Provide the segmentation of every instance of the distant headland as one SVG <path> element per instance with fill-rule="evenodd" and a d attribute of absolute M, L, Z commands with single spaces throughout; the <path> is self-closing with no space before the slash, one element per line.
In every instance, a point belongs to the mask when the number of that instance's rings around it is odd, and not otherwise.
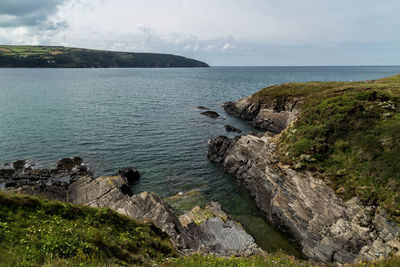
<path fill-rule="evenodd" d="M 60 46 L 27 46 L 5 45 L 0 45 L 0 68 L 158 68 L 181 67 L 210 67 L 206 63 L 185 57 L 168 54 L 148 53 L 116 52 L 112 51 L 96 50 L 80 48 L 72 48 Z"/>

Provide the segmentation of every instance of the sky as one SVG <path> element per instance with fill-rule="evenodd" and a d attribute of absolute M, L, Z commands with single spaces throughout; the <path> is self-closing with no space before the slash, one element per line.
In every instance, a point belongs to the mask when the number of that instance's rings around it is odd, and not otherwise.
<path fill-rule="evenodd" d="M 171 53 L 202 60 L 214 66 L 294 66 L 337 65 L 400 65 L 400 0 L 223 0 L 0 0 L 0 44 L 48 45 L 58 45 L 120 51 Z"/>

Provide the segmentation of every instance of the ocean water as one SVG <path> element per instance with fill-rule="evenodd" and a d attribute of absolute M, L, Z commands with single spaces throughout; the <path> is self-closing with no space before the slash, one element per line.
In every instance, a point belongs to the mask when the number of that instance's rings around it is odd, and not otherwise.
<path fill-rule="evenodd" d="M 222 168 L 209 162 L 206 156 L 208 139 L 219 135 L 236 136 L 232 133 L 225 133 L 224 124 L 231 124 L 246 132 L 255 130 L 248 123 L 225 114 L 221 107 L 224 102 L 247 96 L 266 86 L 287 82 L 324 81 L 342 81 L 375 79 L 400 73 L 400 67 L 215 67 L 194 69 L 0 69 L 0 164 L 26 158 L 42 167 L 53 166 L 59 158 L 81 156 L 97 176 L 114 174 L 120 167 L 133 166 L 138 168 L 142 177 L 132 188 L 134 192 L 153 191 L 164 197 L 194 190 L 196 198 L 193 203 L 202 205 L 211 200 L 220 202 L 224 210 L 243 225 L 255 238 L 258 244 L 268 251 L 282 250 L 295 255 L 299 254 L 297 246 L 286 236 L 278 232 L 262 219 L 253 202 L 234 182 L 233 178 L 223 172 Z M 213 119 L 200 115 L 199 104 L 221 113 L 222 118 Z"/>

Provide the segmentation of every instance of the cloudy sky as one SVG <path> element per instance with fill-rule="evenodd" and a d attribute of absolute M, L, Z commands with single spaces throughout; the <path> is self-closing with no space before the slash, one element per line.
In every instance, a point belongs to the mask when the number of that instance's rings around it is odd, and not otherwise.
<path fill-rule="evenodd" d="M 400 0 L 219 0 L 18 0 L 0 0 L 0 44 L 58 45 L 123 51 L 172 53 L 203 60 L 213 65 L 400 65 Z"/>

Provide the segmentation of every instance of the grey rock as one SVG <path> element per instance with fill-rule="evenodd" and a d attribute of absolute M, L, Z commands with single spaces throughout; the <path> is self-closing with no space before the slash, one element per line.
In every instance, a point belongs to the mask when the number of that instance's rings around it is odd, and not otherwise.
<path fill-rule="evenodd" d="M 273 98 L 261 101 L 253 96 L 249 96 L 238 100 L 234 102 L 228 102 L 223 105 L 223 107 L 228 114 L 250 121 L 251 121 L 252 125 L 259 128 L 275 133 L 279 133 L 282 131 L 297 117 L 300 112 L 299 104 L 303 100 L 296 98 L 284 98 L 284 97 L 273 99 Z"/>
<path fill-rule="evenodd" d="M 191 226 L 200 228 L 194 231 L 196 238 L 201 244 L 196 253 L 209 254 L 211 253 L 220 256 L 248 256 L 261 253 L 263 252 L 256 244 L 253 238 L 236 222 L 232 220 L 228 220 L 227 214 L 221 209 L 221 205 L 216 202 L 212 202 L 203 209 L 197 206 L 190 211 L 180 216 L 179 220 L 183 226 Z"/>
<path fill-rule="evenodd" d="M 13 163 L 13 167 L 15 170 L 16 171 L 24 171 L 25 169 L 29 169 L 31 168 L 27 160 L 18 160 Z"/>
<path fill-rule="evenodd" d="M 221 164 L 227 172 L 233 174 L 241 186 L 247 189 L 266 218 L 280 229 L 289 233 L 301 244 L 303 254 L 314 261 L 328 263 L 332 262 L 341 263 L 349 263 L 356 262 L 361 259 L 372 260 L 388 256 L 389 252 L 399 246 L 398 236 L 400 228 L 387 220 L 384 213 L 378 211 L 377 207 L 367 207 L 362 205 L 355 199 L 345 202 L 333 193 L 331 188 L 308 172 L 295 171 L 289 166 L 280 163 L 274 155 L 276 145 L 273 137 L 266 136 L 260 137 L 248 135 L 232 139 L 221 136 L 213 140 L 209 144 L 208 156 L 211 161 Z M 374 214 L 371 218 L 370 214 Z"/>

